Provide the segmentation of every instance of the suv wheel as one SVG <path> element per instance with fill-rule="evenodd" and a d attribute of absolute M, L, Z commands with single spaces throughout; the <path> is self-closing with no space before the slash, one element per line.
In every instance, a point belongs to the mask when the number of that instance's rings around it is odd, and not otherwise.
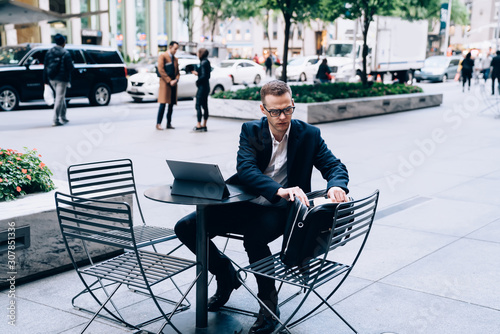
<path fill-rule="evenodd" d="M 261 81 L 261 76 L 257 74 L 254 80 L 254 84 L 258 85 Z"/>
<path fill-rule="evenodd" d="M 301 73 L 299 80 L 299 81 L 304 82 L 307 80 L 306 74 L 305 73 Z"/>
<path fill-rule="evenodd" d="M 95 85 L 91 92 L 90 96 L 89 97 L 90 104 L 96 106 L 105 106 L 109 104 L 111 96 L 111 92 L 109 86 L 103 83 L 98 83 L 100 84 Z"/>
<path fill-rule="evenodd" d="M 0 110 L 3 111 L 10 111 L 14 110 L 18 107 L 19 103 L 19 96 L 17 92 L 13 87 L 9 86 L 4 86 L 0 88 Z"/>

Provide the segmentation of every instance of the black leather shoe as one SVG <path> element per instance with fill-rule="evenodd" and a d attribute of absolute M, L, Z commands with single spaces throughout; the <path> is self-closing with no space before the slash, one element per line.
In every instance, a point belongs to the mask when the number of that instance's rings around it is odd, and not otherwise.
<path fill-rule="evenodd" d="M 273 332 L 279 324 L 279 321 L 275 317 L 271 315 L 265 309 L 261 307 L 257 319 L 250 329 L 248 334 L 269 334 Z M 279 309 L 276 305 L 275 312 L 279 317 L 280 313 Z"/>
<path fill-rule="evenodd" d="M 227 276 L 216 277 L 217 283 L 217 288 L 216 292 L 213 296 L 209 298 L 207 305 L 208 311 L 213 312 L 219 311 L 220 308 L 226 304 L 229 299 L 232 292 L 237 289 L 241 286 L 241 282 L 236 278 L 236 273 L 233 268 L 231 275 Z"/>

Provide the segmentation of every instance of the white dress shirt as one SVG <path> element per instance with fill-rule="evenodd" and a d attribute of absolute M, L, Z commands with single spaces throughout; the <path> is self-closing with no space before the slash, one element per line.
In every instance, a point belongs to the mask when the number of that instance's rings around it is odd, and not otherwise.
<path fill-rule="evenodd" d="M 288 141 L 290 130 L 291 124 L 288 128 L 281 141 L 276 140 L 270 129 L 269 129 L 272 140 L 272 151 L 271 158 L 269 162 L 268 167 L 265 169 L 264 174 L 270 177 L 275 181 L 279 183 L 284 187 L 288 186 L 287 185 L 287 149 Z M 266 199 L 262 196 L 261 196 L 251 201 L 252 202 L 257 204 L 266 205 L 273 205 Z M 286 205 L 286 201 L 284 199 L 277 205 Z"/>

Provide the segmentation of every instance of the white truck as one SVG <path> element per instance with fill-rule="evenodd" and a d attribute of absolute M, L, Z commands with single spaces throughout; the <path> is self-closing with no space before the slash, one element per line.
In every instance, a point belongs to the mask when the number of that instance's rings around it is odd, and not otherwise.
<path fill-rule="evenodd" d="M 397 17 L 375 16 L 374 20 L 370 25 L 367 38 L 369 51 L 367 59 L 367 74 L 371 74 L 374 79 L 379 73 L 382 77 L 387 73 L 392 74 L 393 78 L 397 78 L 401 81 L 407 81 L 412 80 L 414 71 L 423 67 L 426 55 L 428 27 L 428 20 L 408 21 Z M 347 81 L 362 70 L 362 40 L 356 40 L 355 64 L 353 68 L 353 41 L 331 41 L 328 45 L 326 52 L 328 62 L 337 81 Z"/>

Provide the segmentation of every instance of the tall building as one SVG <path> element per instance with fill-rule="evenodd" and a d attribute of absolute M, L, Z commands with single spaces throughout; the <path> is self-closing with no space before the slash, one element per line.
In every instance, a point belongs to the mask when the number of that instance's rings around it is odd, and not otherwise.
<path fill-rule="evenodd" d="M 142 56 L 158 54 L 158 50 L 165 50 L 169 41 L 182 39 L 188 41 L 188 30 L 186 22 L 182 21 L 179 14 L 183 4 L 178 1 L 152 0 L 15 0 L 25 4 L 54 13 L 73 17 L 52 22 L 36 20 L 36 12 L 27 15 L 34 15 L 30 23 L 20 23 L 0 24 L 0 45 L 13 45 L 23 43 L 50 43 L 55 34 L 60 33 L 66 36 L 68 43 L 75 44 L 92 44 L 115 47 L 121 50 L 126 59 L 137 59 Z M 200 28 L 191 16 L 191 28 L 199 34 Z M 196 8 L 192 11 L 196 14 Z"/>

